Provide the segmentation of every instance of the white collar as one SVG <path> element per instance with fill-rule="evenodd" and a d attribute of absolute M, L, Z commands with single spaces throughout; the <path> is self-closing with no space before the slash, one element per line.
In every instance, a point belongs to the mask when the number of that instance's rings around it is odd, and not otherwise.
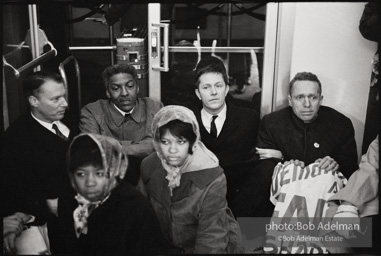
<path fill-rule="evenodd" d="M 129 114 L 131 115 L 135 108 L 135 105 L 129 112 L 125 112 L 120 109 L 113 103 L 113 104 L 117 111 L 121 113 L 122 116 L 126 116 L 124 115 Z"/>
<path fill-rule="evenodd" d="M 227 109 L 226 101 L 224 105 L 224 106 L 221 110 L 217 115 L 218 115 L 218 119 L 219 118 L 224 121 L 225 121 L 226 117 Z M 211 121 L 213 116 L 215 115 L 208 113 L 204 108 L 201 110 L 201 114 L 206 120 L 210 120 Z"/>
<path fill-rule="evenodd" d="M 31 112 L 32 117 L 43 126 L 49 130 L 53 129 L 52 128 L 52 125 L 54 122 L 51 123 L 43 121 L 39 119 Z"/>
<path fill-rule="evenodd" d="M 55 134 L 56 132 L 52 127 L 53 124 L 56 124 L 59 129 L 64 136 L 69 137 L 70 129 L 64 124 L 60 121 L 55 121 L 51 123 L 46 122 L 41 120 L 34 116 L 32 112 L 30 112 L 32 117 L 40 124 L 44 127 L 50 131 Z"/>

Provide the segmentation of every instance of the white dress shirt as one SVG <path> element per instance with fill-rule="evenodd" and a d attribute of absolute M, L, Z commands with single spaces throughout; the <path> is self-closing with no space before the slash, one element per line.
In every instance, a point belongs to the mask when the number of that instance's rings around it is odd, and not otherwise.
<path fill-rule="evenodd" d="M 33 115 L 33 113 L 31 113 L 32 117 L 39 123 L 44 127 L 53 133 L 56 134 L 56 132 L 52 127 L 53 124 L 56 124 L 58 128 L 63 135 L 68 138 L 70 133 L 70 129 L 64 124 L 60 121 L 55 121 L 51 123 L 50 123 L 40 120 Z"/>
<path fill-rule="evenodd" d="M 215 120 L 215 122 L 217 130 L 217 136 L 219 136 L 223 126 L 226 119 L 227 108 L 226 103 L 223 108 L 218 115 L 218 116 Z M 206 130 L 210 133 L 211 126 L 211 122 L 213 118 L 213 115 L 209 113 L 203 108 L 201 111 L 201 119 L 204 126 Z"/>

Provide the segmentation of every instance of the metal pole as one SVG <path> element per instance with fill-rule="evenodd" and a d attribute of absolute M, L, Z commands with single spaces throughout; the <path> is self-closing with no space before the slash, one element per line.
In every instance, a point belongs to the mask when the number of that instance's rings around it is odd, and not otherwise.
<path fill-rule="evenodd" d="M 114 28 L 112 24 L 110 27 L 109 25 L 109 32 L 110 42 L 110 46 L 113 46 L 114 32 Z M 114 53 L 112 50 L 110 53 L 111 65 L 114 65 Z M 111 6 L 111 5 L 110 3 L 108 6 L 109 10 Z"/>
<path fill-rule="evenodd" d="M 35 4 L 31 5 L 28 5 L 29 19 L 30 30 L 31 36 L 31 46 L 32 58 L 35 59 L 40 56 L 39 42 L 38 33 L 37 14 L 36 4 L 35 6 Z M 36 70 L 40 70 L 40 66 L 36 67 Z"/>
<path fill-rule="evenodd" d="M 227 32 L 227 47 L 230 47 L 231 39 L 231 35 L 232 17 L 232 5 L 230 2 L 228 5 L 228 15 Z M 229 75 L 229 68 L 230 58 L 230 54 L 228 51 L 227 56 L 227 72 Z"/>

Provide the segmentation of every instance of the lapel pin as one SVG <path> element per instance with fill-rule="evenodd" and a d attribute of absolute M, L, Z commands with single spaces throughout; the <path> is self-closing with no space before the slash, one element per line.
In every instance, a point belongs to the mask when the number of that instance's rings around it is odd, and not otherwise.
<path fill-rule="evenodd" d="M 315 148 L 319 148 L 321 146 L 316 142 L 315 141 L 314 146 Z"/>

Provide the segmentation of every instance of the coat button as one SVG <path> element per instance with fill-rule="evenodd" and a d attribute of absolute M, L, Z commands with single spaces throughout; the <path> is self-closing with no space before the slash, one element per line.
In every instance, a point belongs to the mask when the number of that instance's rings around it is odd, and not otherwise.
<path fill-rule="evenodd" d="M 314 146 L 315 148 L 319 148 L 321 146 L 316 142 L 315 141 Z"/>

